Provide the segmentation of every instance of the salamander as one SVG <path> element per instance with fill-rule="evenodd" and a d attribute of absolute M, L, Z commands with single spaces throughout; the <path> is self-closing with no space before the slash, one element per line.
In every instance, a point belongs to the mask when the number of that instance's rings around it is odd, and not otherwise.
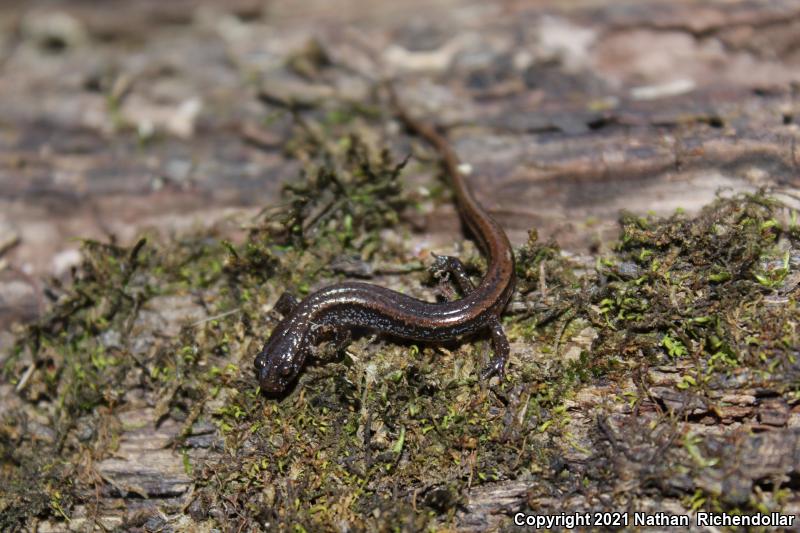
<path fill-rule="evenodd" d="M 345 344 L 352 328 L 364 328 L 406 339 L 437 342 L 447 341 L 482 330 L 489 330 L 495 354 L 481 375 L 484 380 L 495 374 L 502 378 L 510 347 L 500 323 L 500 316 L 511 297 L 515 283 L 514 257 L 510 243 L 503 229 L 477 202 L 459 168 L 459 160 L 447 141 L 435 128 L 412 117 L 398 104 L 392 92 L 398 118 L 411 133 L 418 135 L 434 146 L 442 160 L 444 170 L 450 181 L 459 213 L 487 258 L 487 270 L 479 284 L 474 286 L 457 257 L 435 256 L 435 267 L 449 274 L 463 296 L 458 299 L 435 303 L 417 299 L 375 284 L 347 281 L 320 289 L 299 302 L 287 294 L 281 297 L 275 308 L 284 315 L 253 362 L 261 390 L 273 394 L 283 393 L 296 379 L 313 347 L 325 337 L 332 335 Z"/>

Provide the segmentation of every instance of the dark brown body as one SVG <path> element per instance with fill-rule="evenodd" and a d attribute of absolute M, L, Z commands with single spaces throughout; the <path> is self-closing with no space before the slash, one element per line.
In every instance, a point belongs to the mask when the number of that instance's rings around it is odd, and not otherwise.
<path fill-rule="evenodd" d="M 439 303 L 422 301 L 377 285 L 357 282 L 345 282 L 319 290 L 288 310 L 285 317 L 277 326 L 254 362 L 262 390 L 274 393 L 283 392 L 299 373 L 311 348 L 319 339 L 321 333 L 357 327 L 363 327 L 409 339 L 428 341 L 445 341 L 488 328 L 494 341 L 495 357 L 485 374 L 502 373 L 508 352 L 508 345 L 499 323 L 499 317 L 512 295 L 515 280 L 513 255 L 509 241 L 503 230 L 477 203 L 458 169 L 457 158 L 445 140 L 429 126 L 419 123 L 401 111 L 397 114 L 408 128 L 429 140 L 441 154 L 446 172 L 451 182 L 461 216 L 476 238 L 488 261 L 487 272 L 478 286 L 473 288 L 455 258 L 446 258 L 456 271 L 452 272 L 465 294 L 461 299 Z"/>

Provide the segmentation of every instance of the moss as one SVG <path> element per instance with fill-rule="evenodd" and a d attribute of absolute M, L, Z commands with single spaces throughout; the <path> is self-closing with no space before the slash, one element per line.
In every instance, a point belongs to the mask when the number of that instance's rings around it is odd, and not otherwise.
<path fill-rule="evenodd" d="M 337 142 L 315 136 L 313 124 L 300 129 L 292 150 L 307 163 L 303 176 L 286 186 L 281 207 L 265 210 L 244 243 L 232 243 L 213 233 L 162 242 L 152 236 L 130 248 L 85 241 L 84 262 L 71 286 L 58 287 L 54 307 L 22 336 L 3 369 L 4 381 L 17 386 L 32 363 L 36 370 L 18 394 L 23 404 L 2 416 L 2 485 L 9 487 L 0 502 L 4 530 L 41 517 L 68 517 L 77 503 L 90 503 L 96 480 L 77 466 L 110 456 L 123 430 L 116 418 L 136 391 L 161 419 L 172 418 L 184 427 L 178 438 L 184 470 L 197 484 L 187 512 L 196 520 L 235 529 L 325 530 L 342 523 L 356 530 L 416 530 L 454 526 L 472 487 L 511 480 L 526 481 L 532 510 L 576 487 L 591 497 L 614 493 L 619 473 L 613 446 L 671 453 L 663 466 L 644 462 L 630 475 L 640 483 L 623 499 L 646 493 L 661 482 L 683 492 L 690 507 L 731 506 L 691 479 L 715 468 L 715 452 L 703 437 L 683 435 L 666 402 L 661 419 L 632 419 L 627 433 L 615 436 L 603 418 L 583 435 L 576 428 L 575 398 L 590 386 L 636 382 L 639 388 L 606 398 L 610 409 L 638 409 L 652 392 L 647 370 L 662 364 L 682 368 L 672 387 L 677 394 L 709 398 L 713 391 L 736 389 L 731 383 L 745 369 L 788 401 L 797 401 L 797 231 L 792 212 L 761 194 L 719 199 L 693 218 L 679 212 L 665 219 L 624 214 L 618 246 L 592 268 L 567 257 L 554 242 L 541 243 L 534 232 L 517 253 L 518 292 L 504 326 L 517 347 L 504 382 L 483 383 L 476 378 L 489 346 L 482 337 L 436 346 L 410 344 L 390 339 L 358 337 L 344 353 L 324 356 L 304 371 L 299 386 L 279 401 L 259 394 L 251 369 L 252 357 L 276 319 L 265 312 L 285 288 L 302 294 L 337 277 L 336 260 L 347 256 L 361 263 L 406 261 L 402 251 L 387 249 L 380 232 L 403 225 L 415 200 L 400 187 L 405 161 L 395 161 L 386 150 L 374 151 L 347 130 L 356 122 L 329 117 L 325 127 Z M 159 313 L 182 305 L 202 309 L 201 318 L 185 319 L 173 336 L 154 335 Z M 216 449 L 205 456 L 195 453 L 190 437 L 198 422 L 212 423 Z M 26 411 L 45 419 L 54 436 L 39 440 L 18 422 Z M 37 486 L 20 482 L 35 473 Z M 567 457 L 583 456 L 580 469 Z"/>
<path fill-rule="evenodd" d="M 693 219 L 679 213 L 664 221 L 637 218 L 627 215 L 622 218 L 623 232 L 613 266 L 603 268 L 600 273 L 608 278 L 607 288 L 598 304 L 610 329 L 632 331 L 638 336 L 650 338 L 649 351 L 663 360 L 690 359 L 697 364 L 704 382 L 728 374 L 737 367 L 762 368 L 778 380 L 792 365 L 788 352 L 777 347 L 794 336 L 786 321 L 796 312 L 796 303 L 791 294 L 795 287 L 787 285 L 790 250 L 796 246 L 796 237 L 775 218 L 784 208 L 776 202 L 759 195 L 742 195 L 734 198 L 717 200 Z M 765 349 L 788 356 L 765 368 L 762 354 Z M 785 293 L 785 306 L 765 305 L 765 297 Z M 755 336 L 743 334 L 747 331 L 758 332 Z"/>

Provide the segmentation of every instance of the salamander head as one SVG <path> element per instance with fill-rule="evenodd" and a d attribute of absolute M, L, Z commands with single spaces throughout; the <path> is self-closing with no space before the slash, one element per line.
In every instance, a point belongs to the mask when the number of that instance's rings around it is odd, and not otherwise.
<path fill-rule="evenodd" d="M 275 329 L 266 344 L 256 357 L 254 362 L 257 378 L 262 390 L 272 394 L 279 394 L 284 392 L 290 384 L 294 381 L 302 367 L 311 342 L 310 327 L 304 322 L 298 320 L 290 315 L 282 320 Z"/>

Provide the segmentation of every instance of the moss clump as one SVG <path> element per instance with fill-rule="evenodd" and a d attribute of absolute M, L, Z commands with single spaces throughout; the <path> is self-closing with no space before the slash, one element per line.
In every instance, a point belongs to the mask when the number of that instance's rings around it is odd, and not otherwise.
<path fill-rule="evenodd" d="M 742 195 L 728 199 L 719 199 L 692 219 L 679 212 L 666 220 L 625 214 L 622 219 L 622 237 L 615 256 L 603 262 L 599 272 L 607 280 L 600 298 L 595 301 L 607 330 L 625 332 L 629 341 L 639 338 L 644 352 L 664 363 L 683 359 L 692 361 L 693 371 L 685 385 L 703 389 L 743 368 L 763 372 L 762 377 L 790 386 L 793 376 L 793 356 L 787 348 L 796 344 L 797 334 L 792 325 L 796 310 L 797 280 L 790 276 L 792 256 L 797 254 L 797 231 L 790 221 L 778 220 L 787 210 L 777 202 L 760 195 Z M 601 343 L 616 336 L 602 335 Z M 608 351 L 618 350 L 611 340 Z"/>
<path fill-rule="evenodd" d="M 605 406 L 594 411 L 598 426 L 586 429 L 585 437 L 592 451 L 581 468 L 582 485 L 589 496 L 617 491 L 623 478 L 627 489 L 607 509 L 642 509 L 656 492 L 662 498 L 678 496 L 685 508 L 744 513 L 779 511 L 791 503 L 778 481 L 792 468 L 784 464 L 764 465 L 763 454 L 791 454 L 797 437 L 790 431 L 774 430 L 766 440 L 735 428 L 740 423 L 757 427 L 761 418 L 779 426 L 788 420 L 788 411 L 798 403 L 798 294 L 798 236 L 795 211 L 762 194 L 744 195 L 718 199 L 692 218 L 680 212 L 664 219 L 623 214 L 620 240 L 611 256 L 598 258 L 596 271 L 585 278 L 581 290 L 563 290 L 572 304 L 562 320 L 589 322 L 595 335 L 583 364 L 583 374 L 595 376 L 583 384 L 614 384 L 617 395 L 605 399 Z M 540 499 L 533 498 L 530 509 L 542 512 Z M 768 407 L 760 408 L 758 397 L 769 398 Z M 529 273 L 538 271 L 522 265 Z"/>

